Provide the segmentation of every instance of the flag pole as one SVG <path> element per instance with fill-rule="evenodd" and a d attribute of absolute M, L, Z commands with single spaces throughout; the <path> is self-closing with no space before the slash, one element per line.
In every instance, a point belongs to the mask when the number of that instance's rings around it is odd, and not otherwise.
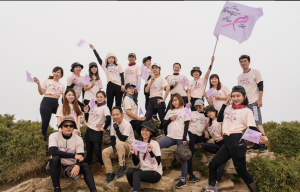
<path fill-rule="evenodd" d="M 210 73 L 211 70 L 209 70 L 209 72 L 206 82 L 203 94 L 202 99 L 204 102 L 204 94 L 207 84 Z M 214 56 L 217 44 L 218 40 L 218 39 L 217 37 L 216 41 L 213 53 L 213 57 Z M 211 64 L 212 65 L 214 61 L 212 61 Z"/>

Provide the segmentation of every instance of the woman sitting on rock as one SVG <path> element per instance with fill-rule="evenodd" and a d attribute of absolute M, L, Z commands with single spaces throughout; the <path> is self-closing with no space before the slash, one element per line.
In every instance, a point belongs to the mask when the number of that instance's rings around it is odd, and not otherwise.
<path fill-rule="evenodd" d="M 68 178 L 78 179 L 82 175 L 84 175 L 84 179 L 87 185 L 91 192 L 97 192 L 95 185 L 93 176 L 89 168 L 88 164 L 83 163 L 84 157 L 84 146 L 83 141 L 79 135 L 72 134 L 75 127 L 76 129 L 76 123 L 73 116 L 65 116 L 59 126 L 62 130 L 61 132 L 57 132 L 53 133 L 49 136 L 49 151 L 51 155 L 50 164 L 50 173 L 52 181 L 54 188 L 54 192 L 61 192 L 60 184 L 59 179 L 61 175 Z"/>
<path fill-rule="evenodd" d="M 130 185 L 133 189 L 133 192 L 139 192 L 141 188 L 141 182 L 155 183 L 160 181 L 162 175 L 161 152 L 160 147 L 157 141 L 153 140 L 155 136 L 155 132 L 153 126 L 153 124 L 148 121 L 146 121 L 141 124 L 141 126 L 137 127 L 137 132 L 140 136 L 140 140 L 148 144 L 147 152 L 143 153 L 132 149 L 132 145 L 130 145 L 130 151 L 132 155 L 132 159 L 135 166 L 137 166 L 140 162 L 140 169 L 135 168 L 131 168 L 127 170 L 126 175 L 128 181 Z"/>

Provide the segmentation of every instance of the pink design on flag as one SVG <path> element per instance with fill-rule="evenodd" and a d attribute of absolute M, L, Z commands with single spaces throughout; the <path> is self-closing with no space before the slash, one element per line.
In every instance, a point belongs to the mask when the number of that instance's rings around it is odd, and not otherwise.
<path fill-rule="evenodd" d="M 76 46 L 81 47 L 86 43 L 85 41 L 81 39 L 76 45 Z"/>
<path fill-rule="evenodd" d="M 132 149 L 136 151 L 141 151 L 139 152 L 145 153 L 147 152 L 148 153 L 147 151 L 148 145 L 149 144 L 138 140 L 134 140 L 132 144 Z"/>
<path fill-rule="evenodd" d="M 92 110 L 96 107 L 95 100 L 96 99 L 92 98 L 89 103 L 88 106 L 89 104 L 90 110 Z"/>
<path fill-rule="evenodd" d="M 187 103 L 186 106 L 187 109 L 190 109 L 190 103 Z"/>
<path fill-rule="evenodd" d="M 182 87 L 187 87 L 189 83 L 189 81 L 187 79 L 183 77 L 181 80 L 178 81 L 184 86 Z"/>
<path fill-rule="evenodd" d="M 237 116 L 237 113 L 233 113 L 230 117 L 231 118 L 227 121 L 229 121 L 233 122 L 233 118 Z"/>
<path fill-rule="evenodd" d="M 212 88 L 206 91 L 206 96 L 208 97 L 212 96 L 215 92 L 214 93 L 214 88 Z"/>
<path fill-rule="evenodd" d="M 141 78 L 146 81 L 147 81 L 150 74 L 149 72 L 145 70 L 142 74 Z"/>
<path fill-rule="evenodd" d="M 246 131 L 240 140 L 244 139 L 252 142 L 255 143 L 259 144 L 260 136 L 262 133 L 259 132 L 248 128 L 247 129 Z"/>
<path fill-rule="evenodd" d="M 73 75 L 75 79 L 76 83 L 76 84 L 80 84 L 81 81 L 80 80 L 77 76 Z"/>
<path fill-rule="evenodd" d="M 188 110 L 190 109 L 184 108 L 176 115 L 178 119 L 181 114 L 186 116 L 186 117 L 189 121 L 191 118 L 191 112 Z"/>
<path fill-rule="evenodd" d="M 27 82 L 33 82 L 34 84 L 34 81 L 32 77 L 31 78 L 32 73 L 31 75 L 27 70 L 26 72 L 27 78 Z"/>
<path fill-rule="evenodd" d="M 218 38 L 220 34 L 227 37 L 237 41 L 241 43 L 245 41 L 250 37 L 256 22 L 263 14 L 263 12 L 262 8 L 256 8 L 247 6 L 237 3 L 235 3 L 227 1 L 223 7 L 218 19 L 213 35 Z M 232 26 L 230 25 L 234 26 L 232 28 L 226 26 Z"/>
<path fill-rule="evenodd" d="M 89 76 L 87 74 L 83 77 L 82 82 L 84 85 L 88 85 L 86 84 L 91 80 Z"/>

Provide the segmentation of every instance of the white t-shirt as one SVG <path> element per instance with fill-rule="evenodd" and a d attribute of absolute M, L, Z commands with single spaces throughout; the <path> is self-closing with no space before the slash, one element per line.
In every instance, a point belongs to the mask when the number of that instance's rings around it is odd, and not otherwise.
<path fill-rule="evenodd" d="M 126 114 L 126 110 L 129 109 L 130 109 L 132 113 L 138 116 L 138 107 L 133 100 L 134 99 L 129 98 L 131 97 L 125 96 L 124 100 L 123 101 L 124 115 L 124 119 L 128 121 L 129 123 L 132 119 L 133 120 L 135 119 Z"/>
<path fill-rule="evenodd" d="M 203 78 L 199 78 L 197 81 L 193 80 L 190 81 L 188 85 L 188 89 L 192 90 L 191 91 L 191 97 L 196 98 L 202 98 L 204 91 L 205 84 L 207 80 L 208 79 Z"/>
<path fill-rule="evenodd" d="M 70 108 L 70 114 L 66 114 L 69 115 L 70 115 L 74 117 L 74 119 L 78 119 L 77 118 L 80 117 L 81 119 L 82 115 L 79 116 L 77 117 L 76 111 L 74 110 L 74 106 L 73 104 L 69 104 Z M 67 116 L 65 115 L 63 115 L 63 104 L 60 104 L 57 110 L 56 117 L 60 117 L 62 118 L 63 116 Z"/>
<path fill-rule="evenodd" d="M 184 78 L 188 81 L 189 81 L 187 77 L 183 75 L 171 75 L 167 77 L 167 81 L 170 86 L 172 86 L 175 82 L 179 82 L 178 83 L 171 91 L 171 94 L 173 94 L 177 93 L 184 97 L 188 96 L 187 95 L 185 88 L 180 81 L 183 77 Z"/>
<path fill-rule="evenodd" d="M 163 95 L 164 87 L 168 85 L 167 81 L 161 76 L 160 76 L 154 80 L 150 88 L 150 94 L 149 98 L 158 97 L 163 97 Z"/>
<path fill-rule="evenodd" d="M 139 66 L 135 64 L 136 65 L 131 66 L 127 66 L 125 69 L 125 86 L 127 83 L 131 83 L 135 85 L 138 83 L 138 76 L 141 76 L 141 70 L 140 66 Z"/>
<path fill-rule="evenodd" d="M 125 72 L 124 71 L 124 70 L 120 64 L 112 66 L 109 66 L 108 64 L 107 69 L 105 65 L 106 64 L 102 64 L 101 66 L 105 72 L 107 77 L 107 82 L 111 81 L 111 82 L 120 86 L 121 86 L 121 79 L 120 74 Z"/>
<path fill-rule="evenodd" d="M 213 139 L 215 141 L 219 140 L 223 138 L 222 135 L 222 124 L 218 122 L 216 121 L 218 120 L 214 120 L 213 122 L 212 120 L 212 124 L 209 128 L 208 126 L 208 131 Z"/>
<path fill-rule="evenodd" d="M 209 97 L 213 102 L 213 107 L 214 105 L 215 109 L 219 111 L 224 103 L 225 103 L 225 100 L 215 100 L 215 96 L 224 97 L 230 94 L 230 92 L 228 88 L 224 85 L 222 85 L 220 90 L 218 90 L 214 89 L 215 94 L 213 94 L 213 95 Z"/>
<path fill-rule="evenodd" d="M 74 92 L 75 90 L 76 95 L 76 99 L 79 100 L 80 96 L 81 96 L 82 90 L 84 86 L 85 85 L 81 82 L 83 78 L 81 75 L 80 77 L 76 77 L 80 80 L 80 83 L 79 84 L 75 84 L 73 88 Z M 67 82 L 67 86 L 69 86 L 73 83 L 74 75 L 72 75 L 68 77 Z"/>
<path fill-rule="evenodd" d="M 51 79 L 48 79 L 42 82 L 44 83 L 41 84 L 41 88 L 45 90 L 45 95 L 52 95 L 54 98 L 59 99 L 60 97 L 60 95 L 64 94 L 65 90 L 65 86 L 62 83 L 58 82 L 55 81 Z"/>
<path fill-rule="evenodd" d="M 84 99 L 87 100 L 91 100 L 93 97 L 95 100 L 96 96 L 96 93 L 102 89 L 103 87 L 102 83 L 101 78 L 98 80 L 96 80 L 96 76 L 93 76 L 93 78 L 92 82 L 90 82 L 86 85 L 90 86 L 92 83 L 93 81 L 95 85 L 90 89 L 86 91 L 85 91 L 84 95 Z"/>
<path fill-rule="evenodd" d="M 202 113 L 200 113 L 196 111 L 192 111 L 191 114 L 191 120 L 189 126 L 189 131 L 194 134 L 198 136 L 201 136 L 203 133 L 209 121 L 209 118 L 207 117 Z"/>
<path fill-rule="evenodd" d="M 102 105 L 104 106 L 98 107 L 96 106 L 95 108 L 89 111 L 89 116 L 87 124 L 89 128 L 90 128 L 96 131 L 101 131 L 95 126 L 98 124 L 102 127 L 104 127 L 106 119 L 106 116 L 111 116 L 109 108 L 108 109 L 107 105 Z"/>
<path fill-rule="evenodd" d="M 134 140 L 134 134 L 133 129 L 130 123 L 124 119 L 123 119 L 121 124 L 119 125 L 119 129 L 122 135 L 128 136 L 126 141 L 125 142 L 129 144 L 132 144 Z M 119 142 L 120 141 L 113 126 L 112 125 L 110 132 L 111 136 L 115 136 L 116 138 L 116 142 Z"/>

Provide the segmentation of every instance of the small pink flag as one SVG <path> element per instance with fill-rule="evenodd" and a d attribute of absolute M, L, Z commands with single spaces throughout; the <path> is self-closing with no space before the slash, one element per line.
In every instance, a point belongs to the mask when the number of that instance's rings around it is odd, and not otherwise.
<path fill-rule="evenodd" d="M 80 39 L 80 40 L 76 45 L 76 46 L 81 47 L 86 43 L 84 40 Z"/>
<path fill-rule="evenodd" d="M 182 87 L 187 87 L 189 83 L 189 82 L 184 76 L 180 81 L 180 83 L 184 86 Z"/>
<path fill-rule="evenodd" d="M 82 82 L 85 86 L 91 79 L 87 74 L 83 77 Z"/>
<path fill-rule="evenodd" d="M 146 153 L 147 151 L 148 145 L 149 144 L 138 140 L 134 140 L 132 144 L 132 149 L 136 151 L 141 151 L 139 152 Z"/>
<path fill-rule="evenodd" d="M 182 109 L 177 115 L 177 119 L 181 113 L 182 114 L 185 115 L 188 120 L 192 119 L 191 118 L 191 111 L 190 113 L 189 109 L 186 108 Z"/>
<path fill-rule="evenodd" d="M 80 80 L 77 76 L 73 75 L 75 79 L 76 83 L 76 84 L 80 84 L 81 81 Z"/>
<path fill-rule="evenodd" d="M 89 104 L 90 110 L 91 110 L 95 108 L 96 107 L 95 100 L 96 99 L 92 98 L 89 103 L 88 106 Z"/>
<path fill-rule="evenodd" d="M 139 113 L 139 117 L 142 113 L 143 116 L 143 112 L 140 106 Z"/>
<path fill-rule="evenodd" d="M 26 72 L 27 78 L 27 82 L 33 82 L 34 84 L 34 81 L 32 77 L 31 78 L 32 73 L 31 75 L 27 70 Z"/>
<path fill-rule="evenodd" d="M 226 1 L 226 2 L 221 12 L 214 31 L 214 35 L 218 38 L 219 34 L 220 34 L 237 41 L 241 43 L 245 41 L 250 37 L 255 24 L 258 19 L 263 15 L 263 11 L 262 8 L 255 8 L 232 2 Z"/>
<path fill-rule="evenodd" d="M 145 70 L 142 74 L 141 78 L 145 81 L 147 81 L 150 74 L 149 72 Z"/>
<path fill-rule="evenodd" d="M 246 131 L 240 140 L 244 139 L 252 142 L 255 143 L 259 144 L 260 136 L 262 133 L 259 132 L 248 128 L 247 129 Z"/>
<path fill-rule="evenodd" d="M 209 97 L 213 95 L 214 95 L 214 88 L 212 88 L 206 91 L 206 96 Z"/>
<path fill-rule="evenodd" d="M 139 88 L 138 83 L 136 83 L 136 89 L 138 93 L 140 90 L 140 86 Z"/>
<path fill-rule="evenodd" d="M 190 109 L 190 103 L 187 103 L 186 106 L 187 109 Z"/>

